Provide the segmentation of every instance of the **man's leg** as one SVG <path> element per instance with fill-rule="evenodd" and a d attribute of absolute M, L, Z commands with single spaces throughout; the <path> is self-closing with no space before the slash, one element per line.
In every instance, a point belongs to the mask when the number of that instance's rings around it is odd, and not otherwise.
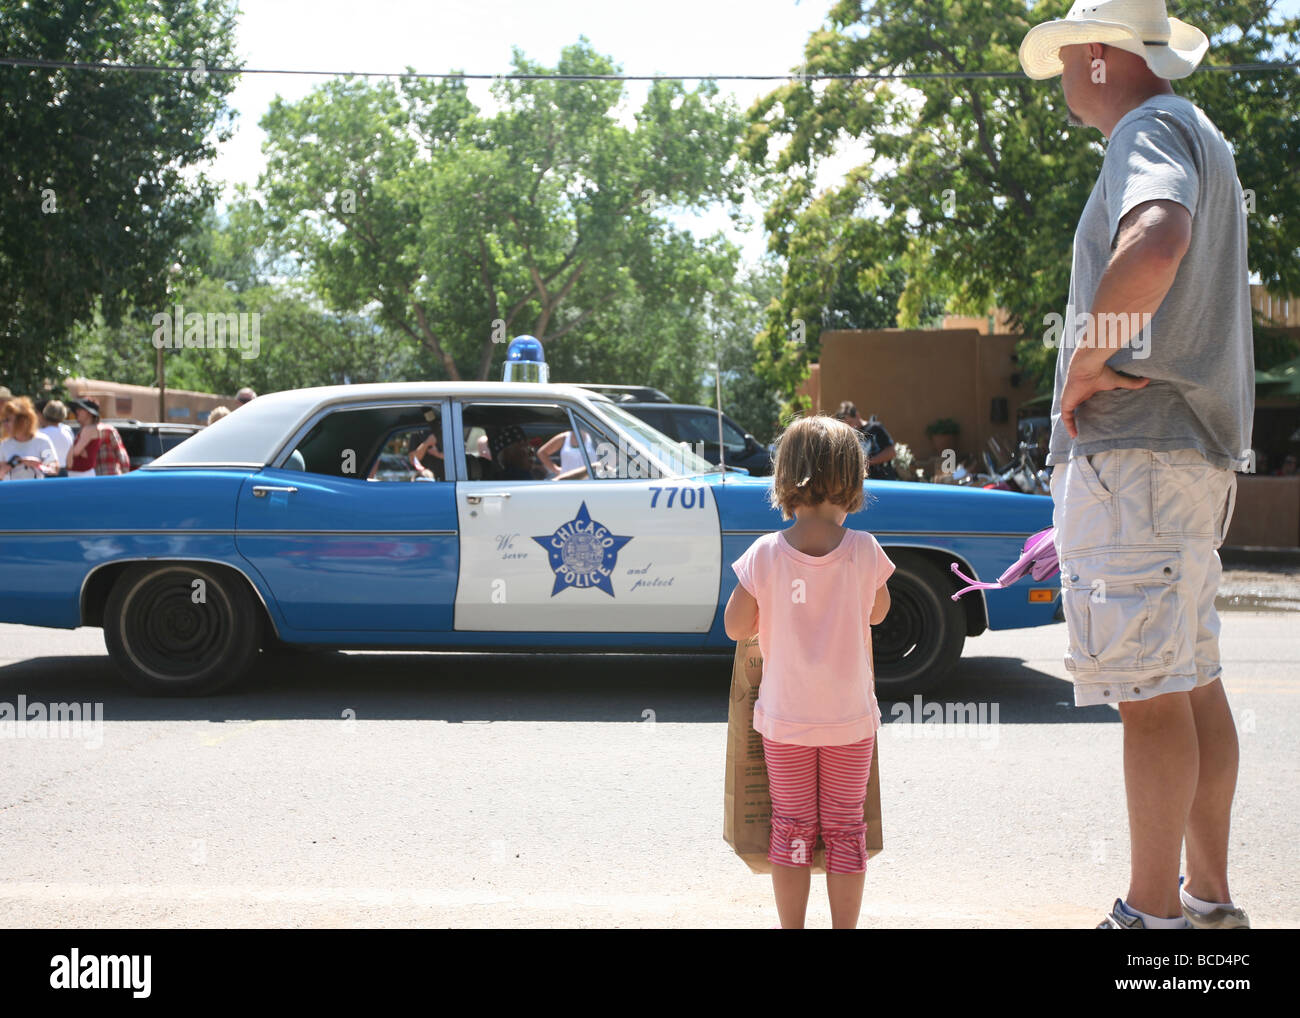
<path fill-rule="evenodd" d="M 1238 773 L 1239 751 L 1236 729 L 1222 682 L 1216 681 L 1188 693 L 1195 722 L 1199 754 L 1198 781 L 1186 827 L 1187 867 L 1186 891 L 1191 895 L 1208 902 L 1230 902 L 1227 867 L 1230 815 Z"/>
<path fill-rule="evenodd" d="M 1235 503 L 1236 477 L 1229 474 L 1222 477 L 1222 509 L 1216 522 L 1214 548 L 1205 558 L 1206 576 L 1196 608 L 1196 660 L 1199 684 L 1190 694 L 1197 728 L 1200 758 L 1198 785 L 1186 831 L 1187 879 L 1183 889 L 1187 894 L 1209 903 L 1230 903 L 1227 867 L 1230 815 L 1237 779 L 1239 760 L 1238 736 L 1223 685 L 1219 643 L 1221 625 L 1215 602 L 1222 571 L 1218 549 L 1227 533 Z"/>
<path fill-rule="evenodd" d="M 1175 692 L 1118 705 L 1124 729 L 1124 769 L 1131 840 L 1131 878 L 1126 903 L 1132 908 L 1156 917 L 1173 918 L 1182 916 L 1178 892 L 1178 877 L 1183 839 L 1197 791 L 1199 745 L 1190 692 Z"/>

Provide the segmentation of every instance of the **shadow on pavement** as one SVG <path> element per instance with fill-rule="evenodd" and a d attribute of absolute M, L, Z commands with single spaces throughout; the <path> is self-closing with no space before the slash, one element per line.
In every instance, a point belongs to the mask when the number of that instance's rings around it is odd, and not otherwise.
<path fill-rule="evenodd" d="M 145 697 L 127 690 L 107 656 L 52 657 L 33 659 L 0 667 L 0 700 L 13 704 L 23 694 L 28 703 L 102 702 L 105 721 L 301 719 L 334 721 L 350 709 L 358 720 L 441 720 L 453 723 L 509 721 L 534 722 L 602 722 L 725 723 L 732 658 L 718 655 L 555 655 L 309 651 L 264 657 L 231 692 L 200 698 Z M 997 706 L 997 720 L 1004 725 L 1119 721 L 1110 707 L 1074 709 L 1070 684 L 1012 658 L 979 657 L 962 660 L 947 681 L 924 696 L 922 705 L 980 703 Z M 893 699 L 879 698 L 883 722 L 895 724 L 900 715 Z M 915 700 L 899 701 L 912 710 Z"/>

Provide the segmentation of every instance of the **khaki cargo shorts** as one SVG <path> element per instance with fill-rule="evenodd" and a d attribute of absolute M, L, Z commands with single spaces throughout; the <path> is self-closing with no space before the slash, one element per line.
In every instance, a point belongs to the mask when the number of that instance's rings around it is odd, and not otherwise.
<path fill-rule="evenodd" d="M 1215 467 L 1194 449 L 1159 452 L 1141 449 L 1120 449 L 1074 458 L 1055 468 L 1051 481 L 1057 550 L 1061 567 L 1062 601 L 1070 642 L 1064 665 L 1073 677 L 1076 706 L 1146 699 L 1164 693 L 1186 691 L 1218 680 L 1221 674 L 1218 641 L 1220 623 L 1214 602 L 1222 570 L 1217 550 L 1225 538 L 1235 504 L 1237 481 L 1233 471 Z"/>

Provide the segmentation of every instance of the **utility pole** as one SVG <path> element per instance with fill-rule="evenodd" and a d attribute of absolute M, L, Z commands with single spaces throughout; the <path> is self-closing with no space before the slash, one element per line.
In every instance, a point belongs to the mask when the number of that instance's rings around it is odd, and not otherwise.
<path fill-rule="evenodd" d="M 166 389 L 164 360 L 162 347 L 158 347 L 156 351 L 156 373 L 158 392 L 158 413 L 157 420 L 161 423 L 166 423 Z M 175 281 L 183 269 L 178 262 L 170 267 L 167 289 L 169 304 L 174 295 Z M 168 313 L 173 309 L 169 308 Z"/>

